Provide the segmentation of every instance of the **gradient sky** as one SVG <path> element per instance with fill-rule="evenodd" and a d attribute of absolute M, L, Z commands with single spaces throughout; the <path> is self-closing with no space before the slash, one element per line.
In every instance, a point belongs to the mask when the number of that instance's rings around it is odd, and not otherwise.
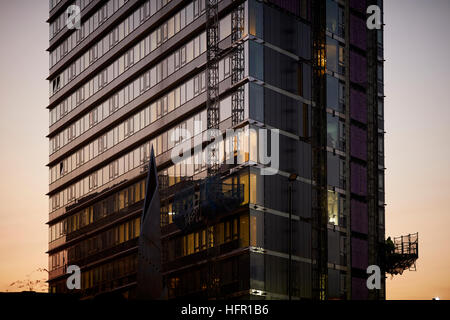
<path fill-rule="evenodd" d="M 387 298 L 392 299 L 430 299 L 435 296 L 450 300 L 450 231 L 450 210 L 447 203 L 450 199 L 450 127 L 448 123 L 450 119 L 450 42 L 448 34 L 450 30 L 450 0 L 385 0 L 385 62 L 386 174 L 386 234 L 392 236 L 419 232 L 420 242 L 417 272 L 406 271 L 403 275 L 387 280 Z M 0 0 L 0 117 L 0 149 L 2 153 L 0 163 L 0 291 L 7 291 L 11 282 L 24 279 L 37 268 L 47 268 L 48 229 L 45 223 L 48 217 L 48 201 L 45 194 L 48 190 L 48 171 L 45 165 L 48 159 L 48 112 L 45 108 L 48 103 L 48 84 L 45 79 L 48 74 L 48 26 L 45 22 L 48 16 L 48 0 Z M 34 272 L 31 279 L 41 278 L 47 275 Z"/>

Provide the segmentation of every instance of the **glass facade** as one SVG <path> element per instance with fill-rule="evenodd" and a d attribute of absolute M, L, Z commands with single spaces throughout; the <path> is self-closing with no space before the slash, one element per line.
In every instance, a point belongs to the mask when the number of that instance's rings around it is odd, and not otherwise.
<path fill-rule="evenodd" d="M 210 154 L 207 101 L 209 81 L 206 57 L 205 0 L 182 1 L 178 0 L 109 0 L 89 13 L 79 30 L 65 34 L 62 15 L 52 12 L 61 2 L 50 1 L 50 42 L 57 41 L 50 49 L 49 162 L 49 283 L 51 292 L 68 292 L 65 282 L 67 265 L 78 265 L 81 269 L 81 295 L 88 299 L 111 291 L 130 299 L 137 298 L 142 261 L 138 254 L 142 246 L 144 200 L 153 189 L 146 190 L 147 165 L 153 147 L 158 174 L 160 209 L 162 279 L 169 298 L 314 299 L 357 299 L 354 288 L 366 260 L 352 257 L 368 255 L 370 210 L 368 182 L 371 165 L 376 164 L 375 186 L 377 203 L 384 202 L 384 134 L 368 127 L 368 117 L 373 115 L 382 126 L 384 116 L 382 92 L 383 66 L 379 62 L 376 69 L 365 68 L 369 55 L 361 48 L 361 36 L 347 40 L 345 29 L 353 25 L 347 12 L 362 19 L 347 1 L 321 0 L 326 8 L 322 42 L 326 57 L 320 91 L 314 87 L 318 82 L 313 62 L 315 55 L 314 38 L 316 6 L 310 0 L 303 0 L 291 5 L 281 1 L 220 2 L 219 45 L 224 53 L 217 62 L 218 76 L 218 133 L 214 150 L 219 169 L 213 177 L 207 163 Z M 384 228 L 384 209 L 376 207 L 376 221 L 380 230 Z M 234 28 L 239 4 L 243 9 L 243 27 L 238 30 Z M 372 71 L 375 81 L 377 97 L 369 99 Z M 315 224 L 318 213 L 325 218 L 321 229 Z M 378 34 L 374 39 L 377 55 L 382 42 Z M 323 150 L 320 171 L 315 150 Z M 352 74 L 354 68 L 364 68 L 366 75 Z M 316 127 L 318 113 L 323 121 L 321 127 Z M 80 2 L 85 10 L 91 3 L 87 0 Z M 296 174 L 295 181 L 287 181 L 292 172 Z M 239 46 L 232 40 L 239 32 Z M 318 258 L 319 248 L 327 254 Z M 318 228 L 323 241 L 318 244 Z M 373 47 L 366 41 L 366 51 Z"/>

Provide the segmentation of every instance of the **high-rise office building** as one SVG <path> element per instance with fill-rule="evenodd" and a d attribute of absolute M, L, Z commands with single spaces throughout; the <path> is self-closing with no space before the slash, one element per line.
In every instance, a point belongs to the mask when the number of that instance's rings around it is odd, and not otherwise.
<path fill-rule="evenodd" d="M 66 283 L 68 265 L 80 266 L 81 273 L 81 295 L 86 298 L 112 292 L 131 298 L 153 290 L 154 284 L 145 282 L 139 274 L 145 266 L 158 271 L 162 279 L 162 297 L 304 299 L 384 299 L 384 278 L 381 290 L 369 291 L 366 286 L 367 265 L 381 265 L 380 243 L 384 243 L 383 60 L 383 31 L 366 28 L 366 8 L 376 4 L 382 9 L 382 1 L 370 0 L 245 0 L 75 0 L 50 0 L 50 28 L 50 81 L 49 238 L 49 284 L 51 292 L 69 292 Z M 140 255 L 147 241 L 142 241 L 143 200 L 158 192 L 160 233 L 157 260 Z M 152 147 L 155 155 L 159 184 L 146 183 Z"/>

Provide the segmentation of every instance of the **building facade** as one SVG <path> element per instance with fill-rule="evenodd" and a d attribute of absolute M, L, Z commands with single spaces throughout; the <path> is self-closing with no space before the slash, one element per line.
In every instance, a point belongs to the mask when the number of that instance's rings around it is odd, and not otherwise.
<path fill-rule="evenodd" d="M 161 262 L 159 268 L 168 297 L 271 299 L 381 299 L 385 298 L 384 279 L 381 290 L 369 291 L 366 286 L 367 265 L 381 265 L 379 244 L 384 242 L 383 57 L 382 30 L 368 30 L 366 8 L 373 4 L 382 8 L 382 1 L 360 0 L 245 1 L 219 0 L 216 7 L 208 5 L 208 0 L 58 0 L 50 2 L 50 54 L 49 199 L 49 284 L 51 292 L 66 292 L 67 266 L 76 264 L 81 270 L 81 295 L 86 298 L 106 293 L 116 293 L 132 299 L 137 296 L 141 226 L 150 154 L 153 147 L 159 178 L 161 241 Z M 73 4 L 80 10 L 80 29 L 67 27 L 67 10 Z M 215 129 L 215 140 L 211 138 L 208 130 Z M 187 156 L 178 158 L 180 149 Z"/>

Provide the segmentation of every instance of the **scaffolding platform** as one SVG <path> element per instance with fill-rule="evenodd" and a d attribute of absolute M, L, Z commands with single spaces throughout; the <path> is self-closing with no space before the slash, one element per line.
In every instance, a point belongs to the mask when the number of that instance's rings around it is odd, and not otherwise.
<path fill-rule="evenodd" d="M 213 219 L 219 215 L 230 212 L 238 207 L 244 201 L 244 186 L 238 183 L 232 184 L 224 183 L 218 176 L 213 176 L 199 181 L 193 185 L 187 187 L 174 196 L 172 209 L 173 211 L 173 222 L 182 230 L 190 230 L 203 223 L 207 219 Z"/>
<path fill-rule="evenodd" d="M 416 271 L 416 261 L 418 258 L 418 233 L 397 237 L 395 237 L 392 241 L 389 237 L 385 245 L 385 258 L 386 256 L 385 265 L 386 273 L 393 275 L 402 274 L 405 270 Z"/>

